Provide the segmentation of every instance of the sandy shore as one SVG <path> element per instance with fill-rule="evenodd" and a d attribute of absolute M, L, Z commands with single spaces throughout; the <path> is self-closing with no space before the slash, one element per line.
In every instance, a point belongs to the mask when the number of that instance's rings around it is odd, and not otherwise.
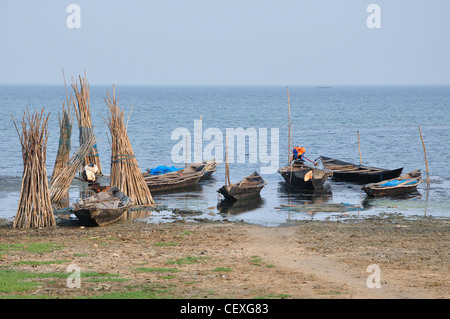
<path fill-rule="evenodd" d="M 53 298 L 80 297 L 109 297 L 121 292 L 120 298 L 131 298 L 138 292 L 153 298 L 278 298 L 351 299 L 450 298 L 449 249 L 450 220 L 423 219 L 417 220 L 370 220 L 355 222 L 304 221 L 282 227 L 266 227 L 241 223 L 207 221 L 191 223 L 181 222 L 154 224 L 133 220 L 123 221 L 104 227 L 87 228 L 76 225 L 62 225 L 48 229 L 13 229 L 8 222 L 0 226 L 0 268 L 35 273 L 67 273 L 68 265 L 76 265 L 82 273 L 95 273 L 115 276 L 97 280 L 82 277 L 78 288 L 68 288 L 66 278 L 39 277 L 37 285 L 26 291 L 0 292 L 0 297 L 11 296 L 19 297 L 36 295 Z M 31 243 L 43 243 L 52 248 L 47 251 L 27 250 Z M 379 268 L 379 272 L 368 272 L 369 264 Z M 372 286 L 379 283 L 379 288 Z"/>

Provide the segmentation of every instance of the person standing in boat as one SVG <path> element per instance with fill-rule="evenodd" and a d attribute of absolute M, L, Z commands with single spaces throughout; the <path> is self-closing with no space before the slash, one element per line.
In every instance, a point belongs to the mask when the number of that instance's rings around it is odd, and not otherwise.
<path fill-rule="evenodd" d="M 293 148 L 293 153 L 291 159 L 291 161 L 295 161 L 295 163 L 303 164 L 304 163 L 304 159 L 302 155 L 306 152 L 306 148 L 297 146 Z"/>

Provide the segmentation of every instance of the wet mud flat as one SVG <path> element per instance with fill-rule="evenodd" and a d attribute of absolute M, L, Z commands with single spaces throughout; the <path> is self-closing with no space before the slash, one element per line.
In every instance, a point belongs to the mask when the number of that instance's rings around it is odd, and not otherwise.
<path fill-rule="evenodd" d="M 38 229 L 13 229 L 10 222 L 3 220 L 0 224 L 0 278 L 4 283 L 0 289 L 0 298 L 74 298 L 78 297 L 99 298 L 187 298 L 191 299 L 210 298 L 277 298 L 350 299 L 449 298 L 450 283 L 448 271 L 450 264 L 449 250 L 450 224 L 449 219 L 419 218 L 413 220 L 393 217 L 354 221 L 299 221 L 277 227 L 267 227 L 239 222 L 203 220 L 195 222 L 180 221 L 161 223 L 151 223 L 139 220 L 122 221 L 105 227 L 85 227 L 72 223 L 59 223 L 57 227 Z M 73 287 L 74 268 L 80 275 L 78 286 Z"/>

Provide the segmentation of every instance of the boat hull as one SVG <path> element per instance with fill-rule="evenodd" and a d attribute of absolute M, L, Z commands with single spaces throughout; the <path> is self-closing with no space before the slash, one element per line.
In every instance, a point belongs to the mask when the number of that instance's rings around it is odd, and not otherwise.
<path fill-rule="evenodd" d="M 162 177 L 152 178 L 146 177 L 144 178 L 146 182 L 148 188 L 150 189 L 151 193 L 161 193 L 179 190 L 196 185 L 197 185 L 203 176 L 203 173 L 199 172 L 201 173 L 186 174 L 179 178 L 164 178 L 163 175 L 158 175 Z M 168 174 L 173 174 L 172 172 Z"/>
<path fill-rule="evenodd" d="M 307 189 L 311 190 L 318 189 L 322 189 L 325 182 L 328 178 L 330 174 L 322 170 L 305 166 L 303 167 L 295 167 L 287 166 L 279 169 L 278 171 L 281 175 L 285 181 L 286 185 L 292 188 L 301 189 Z M 312 177 L 307 179 L 307 174 L 311 174 L 309 173 L 312 172 Z"/>
<path fill-rule="evenodd" d="M 376 183 L 370 183 L 361 187 L 369 196 L 378 197 L 386 196 L 395 197 L 399 196 L 404 195 L 417 190 L 417 186 L 422 182 L 422 176 L 420 170 L 415 170 L 413 171 L 396 178 L 391 179 Z M 392 181 L 398 183 L 391 186 Z"/>
<path fill-rule="evenodd" d="M 98 209 L 91 210 L 85 209 L 74 211 L 74 213 L 79 220 L 82 225 L 87 226 L 104 226 L 115 222 L 119 220 L 123 216 L 125 209 L 98 210 Z"/>
<path fill-rule="evenodd" d="M 225 199 L 232 200 L 242 200 L 260 196 L 260 193 L 262 189 L 263 189 L 265 185 L 261 185 L 255 187 L 243 189 L 236 186 L 224 186 L 219 189 L 218 192 L 223 195 Z"/>
<path fill-rule="evenodd" d="M 366 184 L 367 183 L 374 183 L 398 177 L 403 172 L 403 168 L 391 169 L 387 169 L 358 165 L 351 163 L 323 156 L 321 156 L 322 165 L 327 169 L 331 170 L 333 174 L 332 178 L 336 180 L 360 183 Z"/>

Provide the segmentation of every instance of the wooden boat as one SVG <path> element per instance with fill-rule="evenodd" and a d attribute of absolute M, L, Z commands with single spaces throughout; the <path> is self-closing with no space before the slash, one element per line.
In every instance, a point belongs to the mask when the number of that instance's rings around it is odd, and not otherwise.
<path fill-rule="evenodd" d="M 213 160 L 205 161 L 204 161 L 200 163 L 194 163 L 189 166 L 196 168 L 195 169 L 199 172 L 203 172 L 203 176 L 202 179 L 211 177 L 214 172 L 216 172 L 217 163 L 214 158 Z"/>
<path fill-rule="evenodd" d="M 397 178 L 386 180 L 376 183 L 372 183 L 365 185 L 361 187 L 368 195 L 377 197 L 382 196 L 394 196 L 403 195 L 410 192 L 415 191 L 417 187 L 422 181 L 422 175 L 420 170 L 417 169 L 410 172 L 411 173 L 404 174 Z"/>
<path fill-rule="evenodd" d="M 278 171 L 281 175 L 289 187 L 301 189 L 319 189 L 323 188 L 323 185 L 328 178 L 328 177 L 332 175 L 332 172 L 328 170 L 324 170 L 301 163 L 295 163 L 278 169 Z"/>
<path fill-rule="evenodd" d="M 149 188 L 152 193 L 158 193 L 165 192 L 182 189 L 188 187 L 196 185 L 204 175 L 203 171 L 198 171 L 196 167 L 192 166 L 188 166 L 187 168 L 172 172 L 164 174 L 158 175 L 151 175 L 147 173 L 143 173 L 145 182 Z"/>
<path fill-rule="evenodd" d="M 100 192 L 88 198 L 78 200 L 73 206 L 73 212 L 77 217 L 81 223 L 87 226 L 103 226 L 119 220 L 122 216 L 125 210 L 131 206 L 132 202 L 130 198 L 120 191 L 118 187 L 114 186 L 103 192 Z"/>
<path fill-rule="evenodd" d="M 239 182 L 235 184 L 227 184 L 220 188 L 217 192 L 223 195 L 225 199 L 234 200 L 247 199 L 253 197 L 259 196 L 261 191 L 267 183 L 265 181 L 256 171 L 250 175 L 246 177 Z"/>
<path fill-rule="evenodd" d="M 402 172 L 403 168 L 391 169 L 393 170 L 387 169 L 367 166 L 359 165 L 324 156 L 320 156 L 323 167 L 332 171 L 334 179 L 338 180 L 362 183 L 374 183 L 389 179 L 395 178 L 399 176 Z"/>

